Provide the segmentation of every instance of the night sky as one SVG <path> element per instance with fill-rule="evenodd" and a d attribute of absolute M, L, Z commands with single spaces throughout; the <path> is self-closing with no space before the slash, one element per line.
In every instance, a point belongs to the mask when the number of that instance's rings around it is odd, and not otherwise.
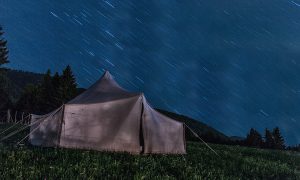
<path fill-rule="evenodd" d="M 128 90 L 143 92 L 153 106 L 193 117 L 204 122 L 228 135 L 245 136 L 252 126 L 263 133 L 264 129 L 279 126 L 289 144 L 300 143 L 300 0 L 253 0 L 249 1 L 235 0 L 161 0 L 154 1 L 144 0 L 88 0 L 0 0 L 0 23 L 4 28 L 10 51 L 10 68 L 36 72 L 45 72 L 49 67 L 53 72 L 62 70 L 69 63 L 75 72 L 79 86 L 87 88 L 101 76 L 105 69 L 109 70 L 120 84 Z"/>

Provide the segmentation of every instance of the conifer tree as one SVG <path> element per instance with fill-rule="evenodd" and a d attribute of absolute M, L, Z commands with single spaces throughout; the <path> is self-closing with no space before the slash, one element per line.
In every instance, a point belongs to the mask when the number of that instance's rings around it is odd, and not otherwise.
<path fill-rule="evenodd" d="M 9 62 L 8 59 L 8 51 L 9 53 L 7 46 L 7 42 L 2 36 L 4 33 L 2 26 L 0 26 L 0 66 Z"/>
<path fill-rule="evenodd" d="M 30 113 L 41 114 L 40 98 L 41 90 L 40 86 L 30 84 L 26 86 L 24 91 L 22 95 L 16 104 L 16 108 L 21 111 Z"/>
<path fill-rule="evenodd" d="M 63 71 L 63 73 L 61 77 L 60 78 L 60 85 L 59 92 L 60 100 L 61 104 L 65 103 L 75 97 L 77 92 L 77 87 L 76 80 L 74 76 L 72 71 L 71 66 L 68 65 Z"/>
<path fill-rule="evenodd" d="M 12 104 L 10 99 L 9 96 L 9 84 L 8 79 L 6 76 L 5 72 L 1 67 L 3 65 L 9 62 L 8 59 L 8 53 L 7 42 L 2 36 L 4 33 L 3 28 L 0 26 L 0 109 L 7 109 Z"/>
<path fill-rule="evenodd" d="M 59 72 L 56 72 L 53 77 L 52 79 L 52 83 L 55 90 L 56 88 L 58 91 L 60 84 L 61 78 L 58 73 Z"/>
<path fill-rule="evenodd" d="M 273 135 L 270 130 L 266 129 L 265 130 L 265 140 L 264 147 L 266 148 L 270 148 L 270 149 L 274 148 L 274 146 L 275 144 Z"/>
<path fill-rule="evenodd" d="M 281 135 L 280 131 L 278 127 L 276 127 L 275 129 L 274 127 L 273 134 L 272 132 L 274 139 L 274 148 L 277 149 L 285 149 L 285 143 L 283 137 Z"/>
<path fill-rule="evenodd" d="M 7 41 L 1 36 L 4 34 L 2 26 L 0 24 L 0 86 L 1 84 L 0 89 L 2 89 L 2 91 L 4 91 L 3 87 L 7 84 L 6 83 L 7 80 L 5 76 L 4 71 L 1 67 L 3 65 L 9 62 L 8 60 L 8 56 Z"/>
<path fill-rule="evenodd" d="M 259 132 L 252 128 L 251 127 L 249 134 L 248 134 L 246 139 L 245 142 L 247 146 L 256 147 L 262 147 L 263 142 L 262 137 L 259 133 Z"/>
<path fill-rule="evenodd" d="M 53 105 L 54 103 L 55 107 L 59 107 L 60 106 L 62 101 L 61 101 L 60 97 L 60 93 L 59 89 L 60 91 L 61 82 L 61 78 L 59 74 L 58 73 L 57 71 L 52 78 L 53 94 Z"/>
<path fill-rule="evenodd" d="M 40 99 L 41 110 L 45 113 L 47 113 L 51 111 L 56 108 L 56 105 L 54 99 L 54 89 L 51 75 L 51 71 L 49 70 L 48 69 L 45 75 L 44 74 L 43 80 L 41 84 L 40 91 Z"/>

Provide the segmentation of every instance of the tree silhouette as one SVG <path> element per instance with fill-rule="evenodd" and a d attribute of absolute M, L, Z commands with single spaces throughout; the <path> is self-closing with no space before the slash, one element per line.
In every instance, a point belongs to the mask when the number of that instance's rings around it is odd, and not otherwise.
<path fill-rule="evenodd" d="M 274 127 L 273 134 L 272 132 L 274 139 L 274 148 L 277 149 L 285 149 L 285 143 L 283 137 L 281 135 L 280 131 L 278 127 L 276 127 L 275 129 Z"/>
<path fill-rule="evenodd" d="M 259 132 L 252 128 L 251 127 L 249 134 L 248 133 L 247 137 L 245 141 L 245 145 L 247 146 L 256 147 L 262 147 L 263 143 L 262 137 L 259 133 Z"/>
<path fill-rule="evenodd" d="M 270 130 L 269 131 L 266 127 L 265 132 L 265 140 L 264 147 L 267 148 L 271 149 L 274 148 L 275 143 L 273 135 Z"/>
<path fill-rule="evenodd" d="M 40 102 L 40 98 L 41 90 L 40 86 L 31 84 L 30 84 L 26 86 L 24 91 L 21 97 L 16 104 L 17 111 L 18 110 L 22 110 L 20 111 L 31 113 L 40 114 L 41 109 Z"/>
<path fill-rule="evenodd" d="M 51 111 L 56 108 L 56 106 L 54 98 L 54 93 L 55 93 L 52 79 L 51 75 L 51 71 L 49 69 L 44 76 L 43 80 L 41 84 L 40 91 L 40 102 L 41 108 L 45 114 Z"/>
<path fill-rule="evenodd" d="M 63 73 L 61 77 L 60 78 L 60 86 L 58 91 L 60 100 L 60 103 L 63 104 L 75 97 L 77 93 L 77 87 L 76 80 L 71 69 L 71 66 L 68 65 L 63 71 Z"/>
<path fill-rule="evenodd" d="M 29 85 L 25 90 L 21 97 L 17 103 L 17 110 L 19 110 L 31 113 L 42 114 L 48 113 L 75 97 L 77 94 L 77 87 L 76 80 L 73 74 L 70 66 L 67 66 L 63 72 L 61 76 L 56 72 L 52 78 L 50 70 L 46 72 L 41 83 L 37 85 Z"/>
<path fill-rule="evenodd" d="M 4 33 L 2 26 L 0 26 L 0 109 L 5 109 L 12 105 L 10 98 L 9 97 L 9 83 L 5 73 L 4 69 L 1 68 L 2 65 L 8 63 L 8 53 L 7 42 L 2 36 Z"/>
<path fill-rule="evenodd" d="M 9 62 L 8 59 L 8 51 L 9 53 L 7 46 L 7 42 L 2 36 L 4 33 L 2 26 L 0 26 L 0 66 Z"/>
<path fill-rule="evenodd" d="M 60 92 L 59 92 L 61 84 L 61 78 L 59 74 L 58 73 L 57 71 L 52 78 L 53 93 L 54 91 L 53 95 L 52 100 L 53 98 L 53 103 L 55 107 L 59 107 L 60 106 L 62 101 L 60 97 Z"/>

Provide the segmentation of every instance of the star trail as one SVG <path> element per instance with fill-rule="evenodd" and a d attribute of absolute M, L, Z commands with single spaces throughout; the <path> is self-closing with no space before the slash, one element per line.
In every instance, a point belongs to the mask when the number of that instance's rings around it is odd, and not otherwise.
<path fill-rule="evenodd" d="M 279 126 L 289 144 L 300 143 L 300 14 L 299 1 L 274 0 L 258 1 L 260 0 L 247 1 L 233 0 L 229 1 L 213 0 L 209 1 L 199 0 L 182 1 L 106 0 L 102 1 L 66 0 L 25 0 L 21 2 L 17 0 L 0 0 L 0 23 L 5 29 L 5 37 L 9 43 L 11 68 L 35 72 L 44 72 L 49 68 L 53 72 L 62 70 L 69 63 L 75 72 L 79 86 L 87 88 L 98 79 L 107 68 L 121 85 L 131 91 L 143 92 L 153 106 L 193 117 L 204 122 L 228 135 L 246 136 L 247 132 L 252 126 L 262 132 L 267 128 Z"/>

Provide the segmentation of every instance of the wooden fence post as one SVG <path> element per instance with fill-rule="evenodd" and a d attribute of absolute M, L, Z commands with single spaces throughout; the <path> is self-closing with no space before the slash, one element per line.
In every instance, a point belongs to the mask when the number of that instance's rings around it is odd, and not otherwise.
<path fill-rule="evenodd" d="M 24 113 L 25 112 L 22 112 L 22 115 L 21 124 L 25 123 L 24 122 L 24 117 L 23 119 Z"/>
<path fill-rule="evenodd" d="M 9 123 L 11 118 L 10 109 L 8 109 L 7 112 L 7 122 L 5 123 Z"/>
<path fill-rule="evenodd" d="M 18 114 L 17 110 L 15 113 L 15 117 L 14 121 L 16 124 L 17 120 L 17 112 Z"/>

